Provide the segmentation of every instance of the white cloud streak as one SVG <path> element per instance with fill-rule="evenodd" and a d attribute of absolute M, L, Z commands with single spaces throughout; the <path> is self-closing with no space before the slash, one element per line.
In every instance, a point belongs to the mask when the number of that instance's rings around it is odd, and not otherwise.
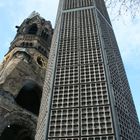
<path fill-rule="evenodd" d="M 49 0 L 21 0 L 16 2 L 16 8 L 14 3 L 9 4 L 9 13 L 11 17 L 14 21 L 14 23 L 21 23 L 22 20 L 28 17 L 28 16 L 31 12 L 35 10 L 36 11 L 40 13 L 40 15 L 46 19 L 51 20 L 53 23 L 54 24 L 56 14 L 57 10 L 58 0 L 54 0 L 54 2 L 50 2 Z"/>
<path fill-rule="evenodd" d="M 140 23 L 140 19 L 135 19 L 132 21 L 133 20 L 129 17 L 125 16 L 124 22 L 120 20 L 113 23 L 116 34 L 116 39 L 117 37 L 119 47 L 122 55 L 122 57 L 126 65 L 130 65 L 137 69 L 140 69 L 140 63 L 139 59 L 140 53 L 140 29 L 139 27 Z M 138 66 L 139 64 L 139 68 Z"/>

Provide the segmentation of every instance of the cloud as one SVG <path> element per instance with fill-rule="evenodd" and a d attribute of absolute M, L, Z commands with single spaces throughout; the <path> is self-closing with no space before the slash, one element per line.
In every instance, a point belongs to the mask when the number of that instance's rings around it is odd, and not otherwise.
<path fill-rule="evenodd" d="M 12 19 L 13 19 L 14 23 L 17 22 L 17 23 L 21 23 L 22 20 L 29 16 L 30 13 L 35 10 L 36 11 L 40 13 L 40 15 L 46 19 L 48 19 L 52 21 L 53 21 L 53 26 L 54 24 L 54 23 L 56 15 L 57 10 L 58 0 L 56 0 L 52 2 L 51 2 L 48 0 L 22 0 L 18 1 L 12 0 L 14 1 L 16 1 L 11 3 L 13 4 L 9 4 L 9 14 Z M 15 2 L 16 3 L 16 7 L 15 4 Z M 49 8 L 52 7 L 54 8 Z"/>
<path fill-rule="evenodd" d="M 139 27 L 140 23 L 140 19 L 134 19 L 132 20 L 130 16 L 127 16 L 123 17 L 123 20 L 115 21 L 113 23 L 114 29 L 118 43 L 118 45 L 120 49 L 122 57 L 124 61 L 125 65 L 130 65 L 137 69 L 140 69 L 140 67 L 138 67 L 138 65 L 140 66 L 139 55 L 140 57 L 140 29 Z"/>
<path fill-rule="evenodd" d="M 108 10 L 110 14 L 110 16 L 112 20 L 112 25 L 113 25 L 117 40 L 118 44 L 124 63 L 127 67 L 132 67 L 134 69 L 139 69 L 140 71 L 140 63 L 139 59 L 140 53 L 140 27 L 139 29 L 140 21 L 140 17 L 138 16 L 137 16 L 134 18 L 132 18 L 132 13 L 129 12 L 131 11 L 127 11 L 126 13 L 125 9 L 122 9 L 122 15 L 116 17 L 115 11 L 118 12 L 119 8 L 119 4 L 117 4 L 117 5 L 109 9 Z"/>
<path fill-rule="evenodd" d="M 4 7 L 4 3 L 0 2 L 0 8 L 3 7 Z"/>

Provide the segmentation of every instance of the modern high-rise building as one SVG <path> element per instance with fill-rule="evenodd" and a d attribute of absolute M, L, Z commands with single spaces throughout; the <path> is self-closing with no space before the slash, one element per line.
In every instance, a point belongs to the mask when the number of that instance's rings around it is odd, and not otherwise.
<path fill-rule="evenodd" d="M 140 140 L 140 127 L 132 96 L 123 64 L 113 30 L 105 5 L 104 0 L 60 0 L 53 39 L 51 48 L 49 61 L 44 88 L 43 96 L 40 110 L 40 114 L 37 129 L 36 140 Z"/>

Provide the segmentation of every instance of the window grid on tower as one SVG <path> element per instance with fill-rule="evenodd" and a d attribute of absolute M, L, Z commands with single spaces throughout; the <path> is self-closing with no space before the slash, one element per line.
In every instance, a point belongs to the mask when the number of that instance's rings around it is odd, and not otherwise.
<path fill-rule="evenodd" d="M 80 11 L 80 20 L 79 18 L 80 22 L 80 49 L 83 50 L 88 49 L 99 48 L 99 39 L 97 34 L 97 30 L 95 21 L 94 17 L 95 19 L 95 16 L 93 12 L 93 10 L 89 9 L 88 10 Z M 94 18 L 89 18 L 92 17 Z"/>
<path fill-rule="evenodd" d="M 80 88 L 81 100 L 80 98 L 81 105 L 82 107 L 87 106 L 95 106 L 104 105 L 108 105 L 109 103 L 107 87 L 105 82 L 100 83 L 99 81 L 99 83 L 83 84 L 82 83 Z"/>
<path fill-rule="evenodd" d="M 49 71 L 52 75 L 51 80 L 53 79 L 53 86 L 51 81 L 46 81 L 45 95 L 51 97 L 51 107 L 42 116 L 46 115 L 45 120 L 47 123 L 47 139 L 54 140 L 138 140 L 140 137 L 140 131 L 139 124 L 129 86 L 117 44 L 109 18 L 104 4 L 104 0 L 60 0 L 60 3 L 57 24 L 55 32 L 58 38 L 53 40 L 55 45 L 53 45 L 54 53 L 50 54 L 52 59 L 54 57 L 55 67 L 53 62 L 51 63 Z M 43 129 L 44 133 L 46 129 Z M 56 53 L 56 60 L 55 58 Z"/>
<path fill-rule="evenodd" d="M 79 80 L 79 70 L 77 66 L 74 67 L 70 66 L 72 67 L 67 67 L 57 68 L 56 73 L 55 82 L 55 86 L 62 85 L 77 84 L 78 84 Z"/>
<path fill-rule="evenodd" d="M 78 136 L 79 134 L 79 50 L 77 38 L 78 38 L 78 25 L 77 21 L 78 17 L 78 12 L 71 12 L 69 13 L 64 13 L 63 16 L 63 25 L 64 27 L 61 31 L 58 54 L 56 71 L 55 78 L 53 93 L 52 105 L 51 108 L 52 112 L 50 118 L 51 121 L 49 127 L 50 125 L 49 132 L 49 137 L 55 139 L 56 136 L 57 140 L 60 137 L 69 137 L 67 138 L 60 138 L 63 139 L 74 140 L 78 140 L 78 138 L 76 139 L 70 137 Z"/>
<path fill-rule="evenodd" d="M 131 92 L 129 88 L 129 86 L 123 65 L 122 61 L 117 44 L 115 38 L 112 28 L 106 23 L 100 14 L 99 12 L 98 15 L 101 29 L 102 31 L 102 35 L 105 47 L 106 54 L 108 63 L 109 71 L 111 79 L 112 86 L 114 93 L 115 108 L 118 119 L 120 126 L 120 134 L 122 137 L 122 139 L 138 139 L 140 136 L 138 133 L 135 133 L 137 127 L 133 127 L 134 129 L 132 129 L 132 123 L 133 125 L 134 119 L 137 123 L 138 122 L 138 118 L 137 117 L 136 112 L 132 98 Z M 139 125 L 138 123 L 137 126 Z"/>
<path fill-rule="evenodd" d="M 97 64 L 85 65 L 82 65 L 80 68 L 80 79 L 81 83 L 82 83 L 94 82 L 105 81 L 105 78 L 104 67 L 102 63 Z"/>
<path fill-rule="evenodd" d="M 60 67 L 64 66 L 68 66 L 77 65 L 78 63 L 78 52 L 73 52 L 75 51 L 71 52 L 73 51 L 69 52 L 60 52 L 59 50 L 58 64 L 57 66 L 59 67 L 60 65 Z"/>
<path fill-rule="evenodd" d="M 49 127 L 49 137 L 57 137 L 74 136 L 78 136 L 79 132 L 79 110 L 77 109 L 63 109 L 59 110 L 52 110 L 51 113 L 51 119 Z"/>
<path fill-rule="evenodd" d="M 88 50 L 89 49 L 83 50 L 81 48 L 80 59 L 81 64 L 87 64 L 100 63 L 104 60 L 102 60 L 101 52 L 100 48 L 95 48 Z"/>
<path fill-rule="evenodd" d="M 81 123 L 82 131 L 82 136 L 89 135 L 98 135 L 113 134 L 112 123 L 111 113 L 110 108 L 109 106 L 103 106 L 101 107 L 94 107 L 82 108 L 81 110 L 82 114 L 81 112 L 82 118 L 80 119 L 82 119 Z"/>
<path fill-rule="evenodd" d="M 93 13 L 93 9 L 83 10 L 63 13 L 62 25 L 63 27 L 60 32 L 59 48 L 58 50 L 57 65 L 55 73 L 53 94 L 52 101 L 51 111 L 54 111 L 55 113 L 51 113 L 50 119 L 49 138 L 57 138 L 61 137 L 70 138 L 75 136 L 79 136 L 83 137 L 88 135 L 93 135 L 93 138 L 98 139 L 96 138 L 110 140 L 114 138 L 113 136 L 108 137 L 104 135 L 108 134 L 113 135 L 113 130 L 111 112 L 109 114 L 110 106 L 109 108 L 110 103 L 109 98 L 107 85 L 105 75 L 105 71 L 103 61 L 102 53 L 99 40 L 97 27 L 95 19 L 95 14 Z M 84 119 L 82 118 L 84 110 L 90 110 L 90 108 L 95 110 L 96 109 L 100 112 L 96 113 L 92 112 L 87 112 L 87 125 L 88 130 L 84 129 Z M 78 115 L 74 114 L 70 114 L 70 116 L 64 114 L 64 110 L 78 110 Z M 102 123 L 96 124 L 90 121 L 91 117 L 90 113 L 96 119 L 102 120 Z M 92 125 L 99 125 L 99 128 L 90 127 Z M 68 121 L 71 117 L 73 121 Z M 57 114 L 61 111 L 61 115 Z M 75 120 L 76 123 L 72 123 Z M 78 128 L 76 124 L 78 122 Z M 62 119 L 64 123 L 66 124 L 62 123 Z M 85 130 L 87 133 L 85 134 Z M 79 116 L 76 118 L 74 117 Z"/>
<path fill-rule="evenodd" d="M 70 85 L 72 86 L 67 86 L 53 87 L 55 88 L 53 92 L 54 92 L 53 95 L 54 93 L 53 102 L 52 109 L 59 108 L 57 109 L 62 108 L 77 107 L 79 106 L 79 86 L 77 85 Z"/>
<path fill-rule="evenodd" d="M 65 0 L 64 3 L 63 9 L 66 10 L 71 9 L 84 7 L 93 6 L 93 0 Z"/>
<path fill-rule="evenodd" d="M 98 136 L 94 137 L 83 138 L 80 140 L 115 140 L 114 136 Z"/>

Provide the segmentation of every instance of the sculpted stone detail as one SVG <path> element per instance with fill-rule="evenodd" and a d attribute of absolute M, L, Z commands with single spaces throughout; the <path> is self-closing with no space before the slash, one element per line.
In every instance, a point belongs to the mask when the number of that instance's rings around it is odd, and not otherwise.
<path fill-rule="evenodd" d="M 37 51 L 31 50 L 32 49 L 26 51 L 26 52 L 20 49 L 15 49 L 15 51 L 13 51 L 13 53 L 12 57 L 9 61 L 5 61 L 4 60 L 3 65 L 0 75 L 1 73 L 0 80 L 0 87 L 4 89 L 5 91 L 9 91 L 10 92 L 15 96 L 17 95 L 19 91 L 22 87 L 25 80 L 30 79 L 34 81 L 37 81 L 38 84 L 42 86 L 43 84 L 45 74 L 46 68 L 47 58 L 42 56 L 40 55 L 42 54 L 35 52 Z M 39 56 L 41 57 L 43 61 L 39 62 L 43 64 L 38 64 L 37 63 L 37 56 Z M 40 65 L 41 65 L 43 66 L 41 67 Z"/>

